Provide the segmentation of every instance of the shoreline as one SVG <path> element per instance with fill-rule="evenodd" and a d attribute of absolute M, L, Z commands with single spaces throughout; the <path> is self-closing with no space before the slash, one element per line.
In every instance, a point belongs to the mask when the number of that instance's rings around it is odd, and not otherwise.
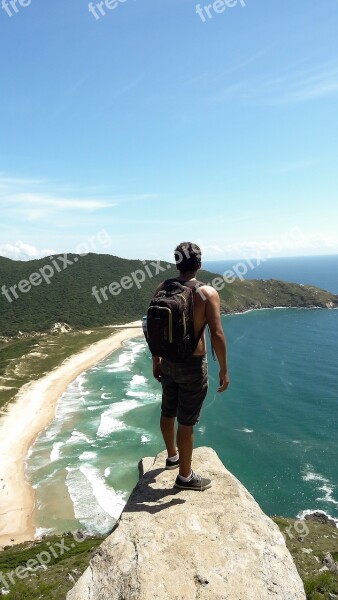
<path fill-rule="evenodd" d="M 142 337 L 141 320 L 115 327 L 116 331 L 110 336 L 93 344 L 64 360 L 62 364 L 40 379 L 24 385 L 18 393 L 16 400 L 10 406 L 6 415 L 0 416 L 0 453 L 1 457 L 0 472 L 0 494 L 1 502 L 0 525 L 0 550 L 6 545 L 14 545 L 27 541 L 34 541 L 36 530 L 34 523 L 35 494 L 26 477 L 25 470 L 26 457 L 38 434 L 46 428 L 54 419 L 58 401 L 70 383 L 83 372 L 95 365 L 120 347 L 123 341 L 136 337 Z"/>
<path fill-rule="evenodd" d="M 307 307 L 297 306 L 276 306 L 272 307 L 258 307 L 245 309 L 241 311 L 221 312 L 221 316 L 241 315 L 256 311 L 279 310 L 285 310 L 289 309 L 298 310 L 338 310 L 338 307 L 334 307 L 312 306 Z"/>

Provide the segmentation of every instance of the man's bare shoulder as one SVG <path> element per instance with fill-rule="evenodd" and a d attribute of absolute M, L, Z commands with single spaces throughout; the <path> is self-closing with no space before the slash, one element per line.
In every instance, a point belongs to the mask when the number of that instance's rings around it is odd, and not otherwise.
<path fill-rule="evenodd" d="M 197 288 L 197 294 L 204 300 L 209 300 L 218 299 L 219 295 L 217 291 L 210 285 L 205 284 Z"/>

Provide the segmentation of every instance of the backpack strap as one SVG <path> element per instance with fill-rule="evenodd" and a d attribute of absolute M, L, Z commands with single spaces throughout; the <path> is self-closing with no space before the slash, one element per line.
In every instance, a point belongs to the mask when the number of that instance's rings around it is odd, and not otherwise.
<path fill-rule="evenodd" d="M 190 290 L 191 288 L 194 293 L 199 287 L 205 285 L 205 283 L 198 281 L 183 281 L 178 277 L 176 278 L 172 278 L 168 279 L 163 282 L 163 287 L 165 287 L 170 284 L 172 283 L 176 283 L 182 286 L 188 287 Z M 190 283 L 194 284 L 194 286 L 192 286 L 186 284 Z"/>
<path fill-rule="evenodd" d="M 168 280 L 164 282 L 164 286 L 162 291 L 166 290 L 165 291 L 167 295 L 175 295 L 176 292 L 177 294 L 177 290 L 184 290 L 184 286 L 178 281 L 172 280 Z"/>

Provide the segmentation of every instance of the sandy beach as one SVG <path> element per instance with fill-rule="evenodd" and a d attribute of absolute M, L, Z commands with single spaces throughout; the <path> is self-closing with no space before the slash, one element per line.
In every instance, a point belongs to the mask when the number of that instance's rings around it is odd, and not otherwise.
<path fill-rule="evenodd" d="M 121 346 L 122 342 L 128 339 L 142 335 L 141 322 L 137 321 L 120 326 L 120 331 L 115 332 L 107 338 L 91 345 L 87 348 L 65 360 L 61 365 L 39 380 L 25 385 L 20 391 L 15 402 L 10 407 L 7 414 L 0 418 L 0 455 L 1 459 L 0 470 L 0 550 L 7 544 L 15 544 L 34 539 L 35 533 L 34 517 L 35 495 L 25 476 L 25 458 L 37 435 L 51 423 L 54 417 L 58 401 L 70 383 L 84 371 L 95 365 Z"/>

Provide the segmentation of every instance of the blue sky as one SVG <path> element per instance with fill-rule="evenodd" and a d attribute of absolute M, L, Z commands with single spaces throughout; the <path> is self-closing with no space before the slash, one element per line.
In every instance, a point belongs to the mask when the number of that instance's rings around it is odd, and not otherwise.
<path fill-rule="evenodd" d="M 29 6 L 0 7 L 1 88 L 0 101 L 0 254 L 21 260 L 54 252 L 76 251 L 82 243 L 94 250 L 131 258 L 168 258 L 176 243 L 188 238 L 200 243 L 208 259 L 239 258 L 272 249 L 276 256 L 338 253 L 338 127 L 338 0 L 249 0 L 218 13 L 211 6 L 208 17 L 204 9 L 208 2 L 200 2 L 204 21 L 197 15 L 195 0 L 124 0 L 98 19 L 88 10 L 88 0 L 22 1 Z"/>

